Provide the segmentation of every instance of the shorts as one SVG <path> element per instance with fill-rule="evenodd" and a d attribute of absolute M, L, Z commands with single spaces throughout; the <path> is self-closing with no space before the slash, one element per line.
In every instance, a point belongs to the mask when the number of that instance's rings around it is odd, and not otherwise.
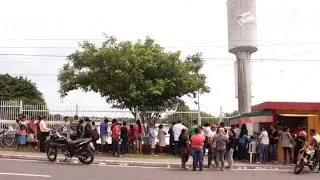
<path fill-rule="evenodd" d="M 137 134 L 136 136 L 136 140 L 137 140 L 141 141 L 142 139 L 142 134 Z"/>
<path fill-rule="evenodd" d="M 100 136 L 101 140 L 101 144 L 104 145 L 106 145 L 107 136 L 106 135 L 104 136 Z"/>

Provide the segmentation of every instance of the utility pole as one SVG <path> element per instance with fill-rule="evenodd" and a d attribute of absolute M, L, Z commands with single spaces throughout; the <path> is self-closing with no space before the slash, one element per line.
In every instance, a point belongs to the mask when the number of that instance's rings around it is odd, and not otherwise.
<path fill-rule="evenodd" d="M 219 124 L 222 122 L 222 118 L 223 114 L 222 110 L 222 106 L 221 104 L 220 109 L 219 120 Z"/>
<path fill-rule="evenodd" d="M 198 112 L 198 126 L 201 126 L 201 116 L 200 101 L 200 91 L 198 90 L 197 94 L 197 98 Z"/>

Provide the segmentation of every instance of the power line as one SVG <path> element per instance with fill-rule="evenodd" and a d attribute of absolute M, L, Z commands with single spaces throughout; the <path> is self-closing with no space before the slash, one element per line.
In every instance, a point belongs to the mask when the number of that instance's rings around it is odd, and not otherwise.
<path fill-rule="evenodd" d="M 0 46 L 1 49 L 74 49 L 79 48 L 79 46 Z M 258 47 L 268 46 L 292 46 L 311 45 L 320 45 L 320 42 L 303 42 L 299 43 L 282 43 L 264 44 L 257 44 Z M 179 48 L 177 47 L 186 48 L 213 48 L 215 47 L 220 48 L 229 47 L 229 45 L 178 45 L 169 45 L 163 47 L 170 47 Z"/>
<path fill-rule="evenodd" d="M 259 61 L 278 61 L 299 62 L 316 62 L 320 61 L 320 59 L 288 59 L 270 58 L 252 58 L 254 59 L 243 60 L 246 61 L 250 61 L 254 62 Z M 47 57 L 62 58 L 66 58 L 68 57 L 63 55 L 45 54 L 0 54 L 0 58 L 2 56 L 16 56 L 33 57 Z M 204 57 L 201 59 L 208 60 L 221 60 L 230 61 L 234 61 L 237 59 L 233 58 L 228 58 L 208 57 Z M 59 59 L 55 60 L 58 61 L 62 61 Z M 11 61 L 10 59 L 9 61 Z"/>

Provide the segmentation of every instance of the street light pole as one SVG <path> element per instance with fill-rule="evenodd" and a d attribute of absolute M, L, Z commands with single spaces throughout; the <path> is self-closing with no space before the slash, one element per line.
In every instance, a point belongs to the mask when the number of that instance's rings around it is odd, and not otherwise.
<path fill-rule="evenodd" d="M 198 126 L 201 126 L 201 117 L 200 102 L 200 92 L 198 89 L 197 96 L 198 112 Z"/>

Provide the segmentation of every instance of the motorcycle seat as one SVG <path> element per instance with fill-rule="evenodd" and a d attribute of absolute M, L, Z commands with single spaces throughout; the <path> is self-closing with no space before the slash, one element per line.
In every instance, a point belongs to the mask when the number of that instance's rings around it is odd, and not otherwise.
<path fill-rule="evenodd" d="M 73 145 L 89 140 L 87 139 L 79 139 L 75 140 L 74 141 L 72 140 L 68 140 L 68 143 L 72 145 Z"/>

